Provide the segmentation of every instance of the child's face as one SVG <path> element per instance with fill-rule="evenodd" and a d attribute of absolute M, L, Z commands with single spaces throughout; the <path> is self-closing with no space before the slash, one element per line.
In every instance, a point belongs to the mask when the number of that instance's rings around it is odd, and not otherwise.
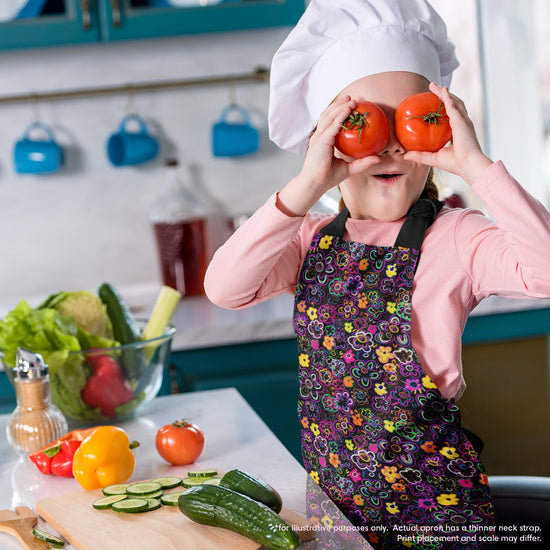
<path fill-rule="evenodd" d="M 393 221 L 405 216 L 409 208 L 419 197 L 424 187 L 429 170 L 428 166 L 405 160 L 403 156 L 406 150 L 395 138 L 393 119 L 395 111 L 400 102 L 408 96 L 418 93 L 428 91 L 428 81 L 422 76 L 408 72 L 389 72 L 368 76 L 356 81 L 344 89 L 338 96 L 349 95 L 356 101 L 368 100 L 377 104 L 384 110 L 390 124 L 390 139 L 385 149 L 378 155 L 382 161 L 362 172 L 354 175 L 340 184 L 341 193 L 352 218 L 361 219 L 376 219 L 386 221 Z M 335 155 L 346 159 L 339 151 L 335 150 Z"/>

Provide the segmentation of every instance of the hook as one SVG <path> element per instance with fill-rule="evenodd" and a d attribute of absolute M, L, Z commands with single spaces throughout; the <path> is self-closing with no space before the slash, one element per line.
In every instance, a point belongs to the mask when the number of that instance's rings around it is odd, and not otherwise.
<path fill-rule="evenodd" d="M 137 114 L 134 108 L 135 102 L 136 88 L 135 84 L 128 84 L 127 87 L 128 94 L 126 104 L 125 110 L 126 114 Z"/>
<path fill-rule="evenodd" d="M 234 76 L 229 82 L 229 93 L 230 105 L 233 106 L 237 105 L 236 96 L 236 79 Z"/>
<path fill-rule="evenodd" d="M 31 107 L 33 114 L 33 122 L 39 122 L 41 121 L 41 117 L 39 108 L 38 95 L 34 93 L 30 93 L 29 99 L 31 103 Z"/>

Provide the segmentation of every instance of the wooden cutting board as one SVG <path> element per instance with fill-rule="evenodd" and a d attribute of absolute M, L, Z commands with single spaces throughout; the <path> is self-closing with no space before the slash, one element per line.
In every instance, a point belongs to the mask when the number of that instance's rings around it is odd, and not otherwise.
<path fill-rule="evenodd" d="M 180 512 L 177 506 L 164 506 L 154 511 L 144 513 L 130 514 L 121 513 L 110 510 L 97 510 L 92 507 L 93 501 L 103 495 L 100 489 L 43 499 L 36 504 L 36 512 L 52 526 L 72 545 L 78 550 L 182 550 L 257 550 L 261 546 L 241 535 L 225 529 L 195 523 Z M 314 534 L 308 521 L 300 515 L 284 507 L 279 515 L 295 528 L 303 541 L 311 540 Z"/>

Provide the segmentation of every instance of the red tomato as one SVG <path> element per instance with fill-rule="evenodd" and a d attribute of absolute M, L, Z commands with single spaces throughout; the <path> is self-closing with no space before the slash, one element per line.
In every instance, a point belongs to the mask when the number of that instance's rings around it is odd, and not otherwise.
<path fill-rule="evenodd" d="M 201 454 L 204 448 L 205 440 L 202 430 L 196 425 L 183 420 L 164 426 L 158 430 L 155 441 L 156 448 L 161 457 L 171 464 L 178 465 L 183 465 L 193 463 Z"/>
<path fill-rule="evenodd" d="M 436 152 L 446 145 L 452 136 L 449 120 L 442 102 L 433 92 L 423 92 L 405 98 L 397 108 L 394 116 L 395 132 L 397 140 L 408 150 Z"/>
<path fill-rule="evenodd" d="M 390 128 L 388 120 L 383 110 L 377 105 L 371 102 L 365 101 L 357 104 L 356 108 L 344 122 L 340 130 L 335 139 L 335 147 L 345 155 L 355 158 L 362 158 L 380 153 L 384 148 L 389 140 L 390 132 Z"/>

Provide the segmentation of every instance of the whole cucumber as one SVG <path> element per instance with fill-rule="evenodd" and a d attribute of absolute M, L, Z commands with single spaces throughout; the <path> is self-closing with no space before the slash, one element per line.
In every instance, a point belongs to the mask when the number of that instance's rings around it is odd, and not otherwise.
<path fill-rule="evenodd" d="M 108 283 L 102 283 L 98 290 L 98 296 L 105 305 L 109 317 L 112 325 L 115 338 L 123 345 L 134 344 L 141 341 L 141 337 L 139 329 L 128 305 L 115 287 Z M 139 381 L 147 368 L 147 361 L 143 349 L 131 346 L 127 349 L 123 349 L 121 353 L 121 366 L 128 380 L 135 386 Z"/>
<path fill-rule="evenodd" d="M 280 494 L 268 484 L 262 480 L 244 471 L 237 469 L 233 469 L 224 474 L 220 481 L 220 485 L 227 488 L 247 496 L 266 505 L 277 513 L 281 512 L 282 506 L 282 500 Z"/>
<path fill-rule="evenodd" d="M 241 494 L 224 487 L 204 484 L 188 489 L 179 496 L 178 503 L 179 510 L 192 520 L 198 523 L 225 528 L 238 533 L 262 545 L 269 550 L 294 550 L 300 546 L 300 539 L 288 524 L 277 515 L 274 511 L 263 504 Z"/>

